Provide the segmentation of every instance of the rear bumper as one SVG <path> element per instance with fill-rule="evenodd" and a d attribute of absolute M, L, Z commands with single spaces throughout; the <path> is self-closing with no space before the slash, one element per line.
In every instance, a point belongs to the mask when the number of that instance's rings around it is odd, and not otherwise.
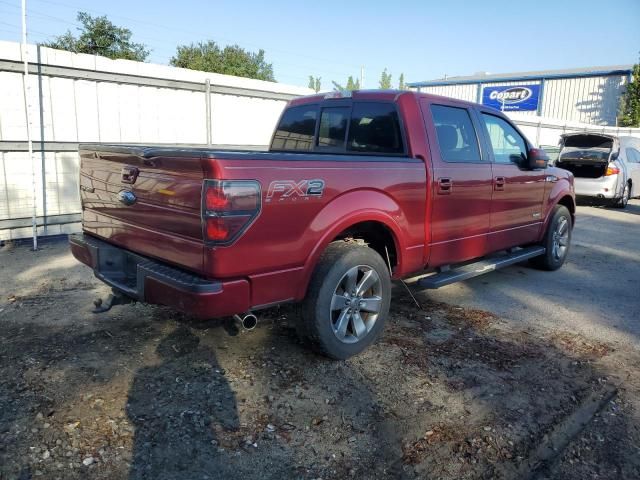
<path fill-rule="evenodd" d="M 69 235 L 70 249 L 75 258 L 93 269 L 96 277 L 117 290 L 139 301 L 154 304 L 166 305 L 199 318 L 213 318 L 242 313 L 250 309 L 250 286 L 248 281 L 244 279 L 226 281 L 210 280 L 138 254 L 84 234 Z"/>
<path fill-rule="evenodd" d="M 622 191 L 618 192 L 619 186 L 623 182 L 618 182 L 618 177 L 621 175 L 611 175 L 594 179 L 577 177 L 574 182 L 576 196 L 583 197 L 588 197 L 604 199 L 611 199 L 616 198 L 622 195 Z"/>

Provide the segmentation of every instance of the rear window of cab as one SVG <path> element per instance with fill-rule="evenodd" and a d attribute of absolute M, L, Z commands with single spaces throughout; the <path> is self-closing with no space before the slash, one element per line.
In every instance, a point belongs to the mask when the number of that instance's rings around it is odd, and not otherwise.
<path fill-rule="evenodd" d="M 405 149 L 400 120 L 395 103 L 387 102 L 354 102 L 349 105 L 339 105 L 335 106 L 313 104 L 290 107 L 283 114 L 274 134 L 271 146 L 271 151 L 308 152 L 340 152 L 379 155 L 401 155 L 405 153 Z"/>

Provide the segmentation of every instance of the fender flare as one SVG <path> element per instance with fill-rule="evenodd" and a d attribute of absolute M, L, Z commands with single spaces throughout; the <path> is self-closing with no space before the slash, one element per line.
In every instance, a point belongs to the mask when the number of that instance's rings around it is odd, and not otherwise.
<path fill-rule="evenodd" d="M 547 204 L 543 226 L 540 233 L 540 240 L 543 238 L 547 230 L 551 215 L 555 207 L 561 203 L 563 199 L 568 198 L 570 199 L 572 208 L 569 208 L 572 221 L 572 228 L 575 224 L 576 203 L 573 191 L 570 187 L 560 183 L 557 183 L 548 195 L 549 200 Z"/>
<path fill-rule="evenodd" d="M 304 264 L 300 285 L 297 292 L 296 298 L 300 300 L 305 296 L 310 279 L 321 255 L 330 243 L 342 232 L 354 225 L 364 222 L 376 222 L 381 224 L 389 230 L 395 244 L 398 266 L 402 266 L 405 245 L 402 239 L 402 223 L 406 221 L 398 204 L 389 196 L 382 192 L 374 190 L 359 190 L 346 193 L 334 199 L 323 208 L 310 223 L 309 229 L 323 232 L 313 246 Z M 356 205 L 372 205 L 367 208 L 361 208 L 345 213 L 342 207 L 349 204 Z M 399 220 L 395 219 L 394 214 Z"/>

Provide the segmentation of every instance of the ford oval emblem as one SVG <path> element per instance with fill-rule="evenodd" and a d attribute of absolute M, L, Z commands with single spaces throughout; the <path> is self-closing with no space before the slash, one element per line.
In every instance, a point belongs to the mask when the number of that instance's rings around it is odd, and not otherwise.
<path fill-rule="evenodd" d="M 136 202 L 137 198 L 133 192 L 128 190 L 123 190 L 118 193 L 118 200 L 122 203 L 127 206 L 133 205 Z"/>
<path fill-rule="evenodd" d="M 527 87 L 519 86 L 514 86 L 516 87 L 509 88 L 502 91 L 493 91 L 490 95 L 490 99 L 499 101 L 505 104 L 515 104 L 520 103 L 525 101 L 531 97 L 533 93 L 531 89 Z"/>

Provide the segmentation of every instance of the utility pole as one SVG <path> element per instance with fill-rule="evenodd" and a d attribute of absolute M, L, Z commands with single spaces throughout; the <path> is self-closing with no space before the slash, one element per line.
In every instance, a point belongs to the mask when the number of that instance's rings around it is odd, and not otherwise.
<path fill-rule="evenodd" d="M 29 161 L 31 162 L 32 172 L 32 198 L 33 202 L 32 217 L 33 250 L 36 251 L 38 246 L 37 235 L 37 213 L 36 180 L 36 172 L 33 157 L 33 147 L 31 127 L 31 120 L 29 100 L 29 81 L 27 41 L 26 4 L 26 0 L 21 0 L 22 40 L 22 56 L 24 65 L 23 86 L 24 100 L 27 128 L 27 137 Z M 43 170 L 42 174 L 44 179 L 45 172 Z"/>
<path fill-rule="evenodd" d="M 364 87 L 364 66 L 361 66 L 360 71 L 360 88 L 363 89 Z"/>

